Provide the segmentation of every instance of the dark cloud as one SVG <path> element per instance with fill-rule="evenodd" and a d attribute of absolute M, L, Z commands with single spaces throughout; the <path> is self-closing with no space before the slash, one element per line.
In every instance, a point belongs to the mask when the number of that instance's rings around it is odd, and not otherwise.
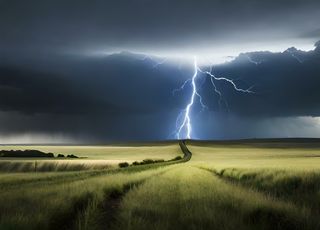
<path fill-rule="evenodd" d="M 320 28 L 310 31 L 307 32 L 302 34 L 301 36 L 305 38 L 314 38 L 318 39 L 320 36 Z"/>
<path fill-rule="evenodd" d="M 199 79 L 200 90 L 208 109 L 199 113 L 200 105 L 195 105 L 193 112 L 194 131 L 202 138 L 220 138 L 286 135 L 286 133 L 269 129 L 271 121 L 298 124 L 290 131 L 294 136 L 307 122 L 300 117 L 320 116 L 319 102 L 320 48 L 319 41 L 315 50 L 307 52 L 292 47 L 283 52 L 259 51 L 297 44 L 305 47 L 319 39 L 320 4 L 319 0 L 273 0 L 269 1 L 251 0 L 205 0 L 201 1 L 185 0 L 118 0 L 104 1 L 100 0 L 86 1 L 73 0 L 67 1 L 32 0 L 28 1 L 0 0 L 0 137 L 24 134 L 61 134 L 89 141 L 165 139 L 175 128 L 176 117 L 185 106 L 190 95 L 190 84 L 173 96 L 172 90 L 180 87 L 193 73 L 192 65 L 169 61 L 156 65 L 162 59 L 140 55 L 135 53 L 196 54 L 233 55 L 247 47 L 260 52 L 243 53 L 236 57 L 234 61 L 213 67 L 214 74 L 231 78 L 243 89 L 254 85 L 255 94 L 242 94 L 234 91 L 229 83 L 217 82 L 217 86 L 223 93 L 229 108 L 219 105 L 217 96 L 213 91 L 208 78 L 203 75 Z M 319 135 L 312 131 L 304 131 L 305 136 Z M 127 49 L 134 52 L 117 52 Z M 113 55 L 103 55 L 107 51 Z"/>
<path fill-rule="evenodd" d="M 240 54 L 234 61 L 216 67 L 213 72 L 218 76 L 225 76 L 234 79 L 243 88 L 247 88 L 254 85 L 255 94 L 244 95 L 230 90 L 230 85 L 223 83 L 219 85 L 225 93 L 225 96 L 228 100 L 230 108 L 234 113 L 245 116 L 259 116 L 263 117 L 278 116 L 320 116 L 320 106 L 318 98 L 320 98 L 320 80 L 319 76 L 320 70 L 320 56 L 319 43 L 317 43 L 317 48 L 313 51 L 306 52 L 291 48 L 281 53 L 261 52 L 256 52 Z"/>
<path fill-rule="evenodd" d="M 183 71 L 178 69 L 172 64 L 166 64 L 164 68 L 155 68 L 156 62 L 151 59 L 143 59 L 146 57 L 127 53 L 121 53 L 105 57 L 93 58 L 77 58 L 72 57 L 57 59 L 45 60 L 46 66 L 40 62 L 29 61 L 28 67 L 23 66 L 12 66 L 8 65 L 0 67 L 0 109 L 3 113 L 1 120 L 5 121 L 1 126 L 0 133 L 43 132 L 60 132 L 70 134 L 79 134 L 93 135 L 97 140 L 122 139 L 156 139 L 166 137 L 169 128 L 174 122 L 178 107 L 185 99 L 183 94 L 172 98 L 172 90 L 190 75 L 187 70 Z M 155 123 L 158 131 L 154 133 Z"/>
<path fill-rule="evenodd" d="M 0 49 L 8 55 L 25 53 L 38 55 L 46 51 L 55 52 L 75 52 L 106 49 L 104 50 L 124 49 L 162 51 L 180 51 L 186 49 L 195 50 L 199 47 L 205 46 L 213 49 L 222 45 L 227 47 L 231 45 L 255 42 L 264 43 L 283 41 L 290 39 L 301 39 L 301 34 L 311 33 L 319 29 L 318 24 L 320 20 L 320 3 L 316 0 L 274 0 L 268 1 L 248 0 L 244 1 L 236 0 L 227 1 L 213 0 L 196 1 L 192 0 L 120 0 L 102 1 L 98 0 L 88 1 L 71 0 L 67 1 L 32 0 L 28 1 L 8 0 L 2 0 L 0 10 Z"/>
<path fill-rule="evenodd" d="M 65 57 L 54 58 L 41 62 L 29 61 L 28 67 L 21 65 L 5 65 L 0 68 L 0 106 L 2 123 L 0 133 L 62 133 L 70 135 L 85 135 L 96 141 L 117 140 L 163 139 L 173 137 L 168 135 L 175 129 L 175 120 L 179 113 L 185 106 L 190 95 L 190 84 L 186 84 L 185 89 L 173 95 L 172 90 L 180 87 L 184 81 L 192 76 L 192 65 L 179 65 L 169 61 L 157 66 L 157 59 L 129 53 L 120 53 L 104 57 L 87 57 L 83 58 Z M 217 94 L 213 91 L 209 78 L 202 74 L 199 78 L 200 91 L 209 109 L 199 113 L 201 109 L 197 104 L 193 109 L 194 128 L 201 138 L 227 138 L 259 136 L 271 136 L 277 132 L 260 124 L 269 124 L 273 119 L 278 122 L 288 119 L 299 121 L 298 117 L 320 116 L 319 102 L 320 94 L 319 86 L 320 62 L 319 43 L 315 50 L 307 52 L 291 48 L 281 53 L 255 52 L 240 54 L 234 61 L 213 67 L 213 73 L 218 77 L 227 77 L 234 80 L 238 86 L 245 89 L 253 85 L 254 94 L 246 94 L 234 91 L 231 85 L 225 82 L 216 82 L 216 86 L 223 94 L 223 98 L 228 102 L 228 108 L 223 104 L 219 106 Z M 216 123 L 225 125 L 216 127 Z M 202 69 L 208 68 L 202 65 Z"/>

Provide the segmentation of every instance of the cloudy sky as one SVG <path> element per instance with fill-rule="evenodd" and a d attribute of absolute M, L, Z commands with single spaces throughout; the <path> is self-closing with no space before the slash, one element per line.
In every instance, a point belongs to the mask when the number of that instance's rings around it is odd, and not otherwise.
<path fill-rule="evenodd" d="M 260 137 L 320 137 L 320 43 L 315 44 L 320 38 L 320 2 L 315 0 L 272 0 L 268 1 L 250 0 L 205 0 L 201 1 L 181 0 L 120 0 L 60 1 L 38 0 L 21 1 L 15 0 L 0 0 L 0 143 L 52 142 L 57 143 L 100 143 L 105 142 L 173 139 L 182 119 L 177 119 L 190 101 L 192 86 L 188 80 L 183 89 L 177 91 L 193 74 L 193 56 L 197 57 L 201 69 L 207 71 L 211 69 L 215 76 L 231 79 L 240 88 L 253 90 L 251 94 L 235 91 L 230 82 L 222 81 L 214 82 L 222 97 L 216 93 L 208 75 L 199 73 L 196 84 L 206 106 L 203 110 L 197 97 L 191 109 L 192 138 L 207 139 L 253 138 Z"/>

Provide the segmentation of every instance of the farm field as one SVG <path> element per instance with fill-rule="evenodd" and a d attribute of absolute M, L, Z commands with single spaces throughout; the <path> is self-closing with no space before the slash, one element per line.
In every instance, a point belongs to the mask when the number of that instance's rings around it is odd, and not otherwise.
<path fill-rule="evenodd" d="M 221 142 L 199 142 L 189 141 L 185 144 L 192 153 L 192 160 L 163 163 L 97 170 L 84 170 L 68 172 L 48 172 L 0 173 L 0 229 L 197 229 L 320 229 L 320 197 L 320 145 L 318 141 L 288 142 L 283 141 L 271 142 L 262 140 L 253 142 L 245 141 L 235 143 Z M 124 159 L 129 162 L 148 156 L 160 156 L 165 149 L 170 150 L 171 155 L 164 153 L 159 158 L 171 159 L 182 153 L 178 144 L 171 143 L 167 146 L 161 145 L 156 153 L 131 154 Z M 108 160 L 115 157 L 116 153 L 105 156 Z M 150 146 L 150 150 L 157 146 Z M 99 157 L 104 158 L 103 153 Z"/>
<path fill-rule="evenodd" d="M 230 167 L 243 168 L 266 168 L 289 169 L 307 171 L 320 169 L 319 165 L 320 161 L 320 141 L 311 140 L 307 141 L 275 141 L 265 140 L 265 142 L 253 141 L 223 142 L 190 142 L 188 147 L 193 154 L 192 163 L 210 165 L 217 169 L 230 168 Z"/>
<path fill-rule="evenodd" d="M 0 171 L 9 172 L 22 172 L 35 171 L 35 161 L 37 165 L 37 170 L 42 171 L 66 171 L 89 170 L 94 170 L 115 168 L 121 162 L 126 162 L 131 163 L 134 161 L 141 161 L 145 159 L 150 159 L 157 160 L 161 159 L 165 160 L 169 160 L 181 155 L 180 147 L 176 144 L 166 143 L 168 144 L 157 144 L 125 146 L 61 146 L 57 145 L 49 146 L 41 146 L 33 145 L 29 146 L 25 145 L 4 145 L 0 146 L 0 150 L 20 150 L 35 149 L 47 153 L 51 152 L 55 154 L 62 154 L 66 156 L 70 154 L 73 154 L 79 157 L 79 159 L 62 159 L 56 158 L 52 159 L 46 158 L 0 158 Z"/>

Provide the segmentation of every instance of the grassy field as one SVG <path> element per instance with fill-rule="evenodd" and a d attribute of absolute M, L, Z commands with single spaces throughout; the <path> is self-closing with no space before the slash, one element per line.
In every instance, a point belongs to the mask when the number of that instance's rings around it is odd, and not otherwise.
<path fill-rule="evenodd" d="M 67 171 L 90 170 L 102 170 L 117 167 L 118 163 L 122 162 L 126 162 L 130 163 L 134 161 L 141 161 L 145 159 L 151 159 L 155 160 L 159 159 L 168 160 L 172 159 L 180 155 L 181 157 L 181 152 L 179 146 L 176 144 L 164 144 L 125 146 L 57 146 L 59 145 L 52 146 L 38 146 L 34 145 L 30 146 L 22 145 L 4 145 L 0 146 L 0 150 L 18 150 L 35 149 L 47 153 L 51 152 L 55 154 L 62 154 L 66 156 L 73 154 L 79 157 L 79 159 L 67 159 L 29 158 L 24 159 L 18 158 L 0 158 L 0 171 L 9 172 L 28 172 L 37 170 L 38 171 Z"/>
<path fill-rule="evenodd" d="M 277 142 L 268 141 L 262 142 L 255 141 L 247 142 L 245 141 L 241 142 L 230 142 L 232 143 L 216 142 L 212 143 L 206 142 L 192 142 L 187 146 L 193 154 L 192 161 L 193 163 L 211 165 L 215 168 L 220 169 L 233 167 L 240 168 L 272 168 L 302 170 L 308 170 L 320 169 L 319 165 L 320 161 L 320 141 L 318 142 L 313 141 L 307 142 L 303 141 L 299 142 Z"/>
<path fill-rule="evenodd" d="M 222 143 L 218 142 L 188 142 L 187 146 L 193 154 L 192 159 L 185 163 L 167 165 L 161 164 L 134 166 L 122 169 L 113 168 L 101 170 L 92 170 L 68 172 L 8 173 L 0 173 L 0 229 L 195 229 L 320 229 L 320 221 L 318 217 L 320 213 L 320 144 L 316 142 L 280 142 L 256 141 L 254 142 Z M 171 158 L 179 154 L 177 145 L 160 146 L 157 154 Z M 132 161 L 151 156 L 145 152 L 141 155 L 130 154 L 125 160 Z M 116 158 L 113 153 L 104 159 Z M 167 149 L 171 153 L 161 153 Z M 102 154 L 98 157 L 104 158 Z"/>

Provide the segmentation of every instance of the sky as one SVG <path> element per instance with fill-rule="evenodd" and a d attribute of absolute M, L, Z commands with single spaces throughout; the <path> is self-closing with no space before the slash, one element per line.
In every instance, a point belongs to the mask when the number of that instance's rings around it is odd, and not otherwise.
<path fill-rule="evenodd" d="M 193 63 L 195 56 L 201 71 L 209 71 L 217 77 L 230 79 L 240 89 L 250 89 L 253 93 L 238 92 L 229 81 L 213 81 L 221 96 L 214 89 L 209 74 L 198 72 L 196 84 L 204 106 L 203 109 L 197 96 L 190 112 L 192 131 L 191 139 L 206 139 L 272 138 L 281 137 L 320 137 L 320 89 L 320 42 L 320 2 L 315 0 L 271 0 L 267 1 L 251 0 L 161 0 L 115 0 L 67 1 L 31 0 L 27 1 L 9 0 L 0 0 L 0 143 L 98 143 L 176 139 L 183 115 L 192 95 L 190 80 L 194 73 Z M 187 135 L 184 127 L 181 138 Z"/>

